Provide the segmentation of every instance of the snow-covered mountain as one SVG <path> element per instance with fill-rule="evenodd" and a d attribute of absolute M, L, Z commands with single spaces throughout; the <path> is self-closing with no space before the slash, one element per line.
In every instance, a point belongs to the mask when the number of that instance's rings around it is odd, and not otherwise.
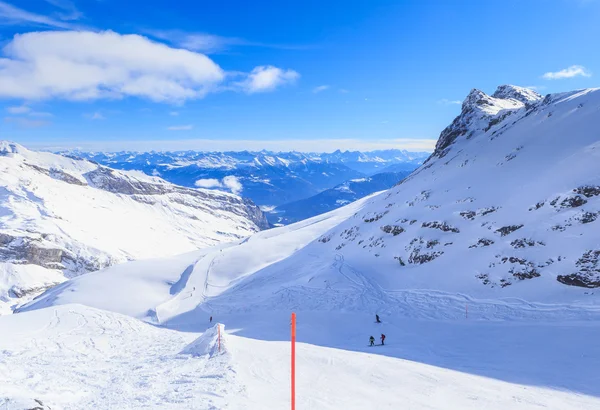
<path fill-rule="evenodd" d="M 100 153 L 74 151 L 62 152 L 63 155 L 85 158 L 117 169 L 138 170 L 150 175 L 159 175 L 166 180 L 179 185 L 192 187 L 198 186 L 240 193 L 262 206 L 275 206 L 309 197 L 351 179 L 361 178 L 384 170 L 388 167 L 403 165 L 403 171 L 411 171 L 418 167 L 430 154 L 422 152 L 410 152 L 403 150 L 384 150 L 363 153 L 354 151 L 323 153 L 277 152 L 266 151 L 254 152 L 203 152 L 193 151 L 171 152 L 150 152 L 142 153 L 134 152 Z"/>
<path fill-rule="evenodd" d="M 44 403 L 51 407 L 133 407 L 143 405 L 160 408 L 279 408 L 289 405 L 289 368 L 280 364 L 289 361 L 289 312 L 298 312 L 298 400 L 302 408 L 336 409 L 397 408 L 408 405 L 415 409 L 597 409 L 600 405 L 600 351 L 596 338 L 600 309 L 600 144 L 600 88 L 543 96 L 521 88 L 503 85 L 491 97 L 474 89 L 465 101 L 460 116 L 442 133 L 435 152 L 422 167 L 395 187 L 318 216 L 294 224 L 257 233 L 245 239 L 173 257 L 129 262 L 80 276 L 52 288 L 13 315 L 0 318 L 0 333 L 15 336 L 1 339 L 0 394 L 8 405 Z M 368 336 L 386 333 L 386 346 L 368 347 Z M 210 317 L 227 327 L 210 327 Z M 373 322 L 377 312 L 383 323 Z"/>
<path fill-rule="evenodd" d="M 208 308 L 226 311 L 233 309 L 262 310 L 299 308 L 306 309 L 390 311 L 418 315 L 463 315 L 465 296 L 493 300 L 515 297 L 533 303 L 565 303 L 580 306 L 600 304 L 599 293 L 589 289 L 600 286 L 600 141 L 595 130 L 600 129 L 600 90 L 590 89 L 542 97 L 520 87 L 504 86 L 491 96 L 474 89 L 465 100 L 460 116 L 442 132 L 434 155 L 420 168 L 396 187 L 319 217 L 252 236 L 234 246 L 185 256 L 180 268 L 172 267 L 170 282 L 187 272 L 184 288 L 178 288 L 186 297 L 186 309 L 165 289 L 162 296 L 138 309 L 141 315 L 154 310 L 159 318 L 185 316 L 184 312 Z M 48 292 L 28 309 L 59 303 L 90 303 L 91 293 L 107 276 L 89 275 Z M 425 300 L 445 300 L 445 313 L 414 310 Z M 481 304 L 481 315 L 489 314 L 486 309 L 516 312 L 526 306 L 517 301 L 518 308 L 492 302 Z M 420 289 L 435 289 L 436 294 L 419 294 Z M 95 307 L 111 309 L 104 301 Z"/>
<path fill-rule="evenodd" d="M 253 203 L 232 194 L 212 190 L 183 188 L 139 172 L 116 171 L 85 160 L 77 160 L 53 154 L 30 151 L 19 145 L 3 141 L 0 145 L 0 302 L 5 308 L 19 298 L 37 293 L 48 287 L 80 274 L 135 259 L 172 255 L 242 238 L 268 226 L 264 215 Z"/>
<path fill-rule="evenodd" d="M 314 196 L 304 199 L 279 206 L 266 213 L 267 217 L 273 225 L 281 224 L 285 225 L 315 216 L 341 207 L 373 193 L 389 189 L 411 173 L 410 171 L 404 171 L 402 172 L 384 172 L 367 177 L 349 180 L 333 188 L 324 191 Z"/>

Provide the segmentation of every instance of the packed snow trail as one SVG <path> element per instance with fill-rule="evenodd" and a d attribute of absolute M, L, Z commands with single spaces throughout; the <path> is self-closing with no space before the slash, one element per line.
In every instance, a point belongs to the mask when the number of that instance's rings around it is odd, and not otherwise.
<path fill-rule="evenodd" d="M 395 322 L 393 318 L 382 317 L 385 323 L 375 324 L 371 316 L 315 314 L 298 315 L 297 376 L 298 408 L 321 410 L 345 409 L 349 410 L 409 408 L 413 410 L 454 409 L 521 410 L 543 408 L 554 410 L 592 410 L 600 407 L 600 382 L 598 372 L 600 350 L 594 337 L 596 329 L 585 324 L 548 325 L 475 322 L 460 324 L 429 321 Z M 77 305 L 65 305 L 4 317 L 0 322 L 0 340 L 0 409 L 22 410 L 24 405 L 38 400 L 53 410 L 90 408 L 123 409 L 211 409 L 254 410 L 288 408 L 289 402 L 289 315 L 242 316 L 225 318 L 240 326 L 222 334 L 222 353 L 215 349 L 215 325 L 203 334 L 181 332 L 155 327 L 122 315 Z M 366 347 L 369 334 L 381 331 L 387 334 L 386 345 L 375 348 Z"/>

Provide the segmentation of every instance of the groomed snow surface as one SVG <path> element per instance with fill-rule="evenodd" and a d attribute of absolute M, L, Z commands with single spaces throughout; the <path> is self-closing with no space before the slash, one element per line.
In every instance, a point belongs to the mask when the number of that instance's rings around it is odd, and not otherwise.
<path fill-rule="evenodd" d="M 598 327 L 592 323 L 520 323 L 467 320 L 450 322 L 382 317 L 384 323 L 376 325 L 371 315 L 320 313 L 298 314 L 297 375 L 297 409 L 487 409 L 494 410 L 543 408 L 560 410 L 600 408 Z M 182 332 L 153 326 L 123 315 L 78 305 L 65 305 L 4 317 L 0 322 L 0 409 L 34 408 L 36 399 L 51 409 L 284 409 L 289 408 L 289 316 L 285 314 L 238 315 L 218 318 L 232 324 L 223 335 L 221 353 L 217 351 L 214 326 L 203 336 L 195 332 Z M 369 334 L 379 337 L 381 330 L 387 334 L 386 346 L 367 347 Z M 209 327 L 206 315 L 198 318 L 198 327 Z"/>
<path fill-rule="evenodd" d="M 108 408 L 115 409 L 289 409 L 290 308 L 293 303 L 298 314 L 297 379 L 297 409 L 557 409 L 597 409 L 600 405 L 600 346 L 597 342 L 599 311 L 590 305 L 542 305 L 516 300 L 479 300 L 457 294 L 429 291 L 389 292 L 357 282 L 366 279 L 336 254 L 325 269 L 308 260 L 305 268 L 329 281 L 329 289 L 305 288 L 307 279 L 298 279 L 286 262 L 291 256 L 312 250 L 309 243 L 367 205 L 375 198 L 368 198 L 332 213 L 283 228 L 266 231 L 235 244 L 159 260 L 133 262 L 76 278 L 52 289 L 15 314 L 0 319 L 0 347 L 0 403 L 9 409 L 34 408 L 36 399 L 52 409 Z M 395 313 L 380 313 L 383 323 L 375 324 L 373 297 L 394 304 Z M 381 332 L 387 335 L 385 346 L 368 347 L 369 335 L 378 339 Z M 297 292 L 285 289 L 277 275 L 299 282 Z M 215 322 L 222 323 L 221 353 L 217 346 Z"/>

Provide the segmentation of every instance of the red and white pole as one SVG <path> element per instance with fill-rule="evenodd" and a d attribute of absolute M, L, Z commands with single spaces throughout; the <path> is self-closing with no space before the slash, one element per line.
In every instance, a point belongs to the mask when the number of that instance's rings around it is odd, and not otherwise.
<path fill-rule="evenodd" d="M 296 329 L 296 314 L 292 312 L 291 317 L 291 410 L 295 410 L 295 351 Z"/>

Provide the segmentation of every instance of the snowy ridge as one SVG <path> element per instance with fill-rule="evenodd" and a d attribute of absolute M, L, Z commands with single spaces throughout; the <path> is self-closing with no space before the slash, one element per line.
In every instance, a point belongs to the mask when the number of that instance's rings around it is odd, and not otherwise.
<path fill-rule="evenodd" d="M 249 201 L 228 193 L 199 189 L 183 188 L 136 171 L 116 171 L 85 160 L 78 160 L 49 153 L 30 151 L 17 144 L 4 141 L 0 143 L 0 305 L 4 311 L 19 298 L 32 296 L 50 286 L 77 275 L 134 259 L 171 255 L 245 237 L 268 226 L 262 212 Z"/>

